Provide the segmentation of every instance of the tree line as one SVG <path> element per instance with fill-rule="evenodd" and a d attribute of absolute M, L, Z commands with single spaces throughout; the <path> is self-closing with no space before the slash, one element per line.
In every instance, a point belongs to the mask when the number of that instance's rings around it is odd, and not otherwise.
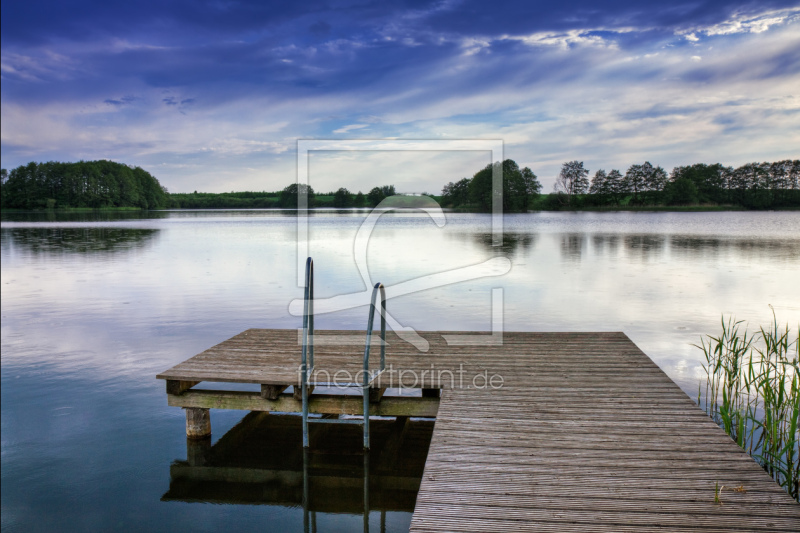
<path fill-rule="evenodd" d="M 636 207 L 640 206 L 727 205 L 755 209 L 800 207 L 800 160 L 784 160 L 775 162 L 749 163 L 736 168 L 715 164 L 698 164 L 676 167 L 669 174 L 661 167 L 647 162 L 631 165 L 626 171 L 597 169 L 592 177 L 583 162 L 575 160 L 563 163 L 551 194 L 541 194 L 542 185 L 529 167 L 520 168 L 514 160 L 508 160 L 487 165 L 471 177 L 448 183 L 443 187 L 440 203 L 446 207 L 490 211 L 495 192 L 493 175 L 502 172 L 502 207 L 505 212 L 551 209 Z M 1 207 L 25 209 L 73 207 L 102 208 L 106 207 L 169 208 L 297 208 L 300 193 L 305 192 L 308 207 L 375 207 L 388 197 L 397 195 L 394 185 L 375 186 L 367 193 L 354 193 L 345 188 L 321 194 L 308 185 L 294 183 L 277 192 L 186 193 L 171 194 L 150 174 L 141 168 L 104 160 L 95 161 L 30 163 L 9 171 L 2 169 Z"/>
<path fill-rule="evenodd" d="M 300 195 L 305 193 L 307 208 L 322 207 L 346 208 L 357 207 L 375 207 L 387 197 L 397 195 L 394 185 L 388 185 L 371 189 L 366 195 L 361 192 L 353 193 L 345 188 L 321 194 L 317 193 L 312 187 L 305 184 L 292 183 L 279 192 L 242 192 L 220 193 L 170 193 L 171 206 L 176 208 L 199 209 L 238 208 L 283 208 L 294 209 L 298 208 Z"/>
<path fill-rule="evenodd" d="M 221 193 L 169 193 L 156 178 L 141 168 L 104 160 L 69 163 L 59 162 L 31 163 L 17 167 L 9 172 L 5 169 L 0 170 L 0 206 L 4 208 L 27 209 L 58 208 L 104 208 L 129 207 L 145 209 L 170 208 L 206 209 L 213 208 L 297 208 L 299 193 L 305 191 L 308 207 L 374 207 L 386 198 L 397 194 L 394 185 L 375 187 L 366 194 L 361 192 L 353 193 L 344 188 L 318 196 L 310 186 L 294 183 L 277 192 L 256 192 L 252 191 Z"/>
<path fill-rule="evenodd" d="M 766 209 L 786 207 L 800 207 L 800 160 L 784 160 L 775 162 L 749 163 L 736 168 L 715 164 L 698 164 L 676 167 L 668 174 L 661 166 L 654 166 L 649 162 L 631 165 L 624 174 L 617 169 L 610 170 L 598 169 L 590 179 L 590 172 L 581 161 L 571 161 L 563 163 L 551 194 L 540 195 L 541 187 L 535 174 L 527 167 L 520 169 L 512 159 L 502 162 L 503 181 L 503 211 L 526 211 L 530 209 L 561 209 L 568 208 L 707 205 L 711 204 L 736 206 L 751 209 Z M 477 172 L 473 177 L 446 184 L 442 191 L 442 205 L 469 208 L 487 211 L 491 210 L 492 186 L 492 172 L 499 169 L 500 163 L 494 163 Z"/>
<path fill-rule="evenodd" d="M 520 168 L 515 161 L 508 159 L 501 163 L 497 162 L 489 164 L 474 174 L 472 178 L 464 178 L 456 182 L 450 182 L 443 187 L 441 204 L 452 207 L 475 206 L 481 210 L 488 211 L 492 209 L 493 196 L 500 190 L 500 183 L 495 190 L 493 175 L 502 172 L 502 205 L 503 211 L 526 211 L 532 207 L 532 201 L 539 196 L 542 186 L 537 177 L 529 167 Z"/>
<path fill-rule="evenodd" d="M 0 205 L 5 208 L 29 209 L 63 207 L 83 207 L 94 208 L 117 207 L 136 207 L 144 209 L 167 207 L 170 203 L 168 193 L 153 176 L 141 168 L 104 160 L 70 163 L 52 162 L 38 163 L 32 162 L 9 171 L 2 170 Z"/>
<path fill-rule="evenodd" d="M 649 162 L 631 165 L 624 174 L 615 168 L 608 172 L 599 168 L 589 182 L 589 170 L 584 168 L 583 162 L 571 161 L 563 164 L 554 188 L 555 203 L 575 207 L 608 206 L 636 206 L 663 205 L 676 206 L 706 204 L 729 205 L 753 209 L 765 209 L 785 207 L 800 207 L 800 160 L 784 160 L 775 162 L 749 163 L 736 168 L 718 164 L 699 164 L 675 167 L 669 175 L 661 166 L 654 166 Z"/>

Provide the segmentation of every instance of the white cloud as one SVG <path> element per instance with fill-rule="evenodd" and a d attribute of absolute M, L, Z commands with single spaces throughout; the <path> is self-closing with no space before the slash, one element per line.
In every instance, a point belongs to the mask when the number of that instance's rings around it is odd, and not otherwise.
<path fill-rule="evenodd" d="M 695 27 L 675 32 L 690 41 L 695 42 L 699 40 L 696 34 L 704 34 L 708 36 L 716 36 L 743 33 L 762 33 L 768 31 L 771 27 L 797 21 L 800 16 L 800 6 L 788 9 L 768 11 L 754 16 L 752 15 L 736 14 L 728 20 L 715 24 Z"/>
<path fill-rule="evenodd" d="M 580 45 L 600 47 L 617 47 L 615 42 L 590 33 L 597 30 L 583 30 L 577 29 L 559 33 L 547 32 L 540 32 L 524 36 L 503 36 L 502 40 L 513 40 L 520 41 L 530 46 L 548 46 L 557 47 L 563 49 L 568 49 L 573 45 Z"/>
<path fill-rule="evenodd" d="M 333 133 L 343 134 L 348 133 L 352 131 L 361 129 L 365 128 L 369 126 L 369 124 L 352 124 L 333 130 Z"/>

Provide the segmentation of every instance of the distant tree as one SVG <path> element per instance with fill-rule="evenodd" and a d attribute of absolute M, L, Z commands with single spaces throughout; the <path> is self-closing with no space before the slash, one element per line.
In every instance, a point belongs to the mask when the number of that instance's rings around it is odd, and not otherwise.
<path fill-rule="evenodd" d="M 668 181 L 668 177 L 666 172 L 662 167 L 658 166 L 653 167 L 649 162 L 645 162 L 642 168 L 647 188 L 650 192 L 662 192 Z"/>
<path fill-rule="evenodd" d="M 306 184 L 300 184 L 294 183 L 284 188 L 281 192 L 278 203 L 279 207 L 286 208 L 291 208 L 295 209 L 299 208 L 299 196 L 303 194 L 307 195 L 307 207 L 310 208 L 315 205 L 315 194 L 313 188 Z"/>
<path fill-rule="evenodd" d="M 605 187 L 612 201 L 618 206 L 624 194 L 623 176 L 620 171 L 616 169 L 612 169 L 605 178 Z"/>
<path fill-rule="evenodd" d="M 665 200 L 668 205 L 685 205 L 696 204 L 698 201 L 698 190 L 694 182 L 690 179 L 686 177 L 679 177 L 677 180 L 669 182 L 665 189 Z"/>
<path fill-rule="evenodd" d="M 493 203 L 493 172 L 494 166 L 500 163 L 489 164 L 485 167 L 473 175 L 469 183 L 469 196 L 470 202 L 475 203 L 482 211 L 491 211 Z M 498 171 L 501 168 L 498 165 Z"/>
<path fill-rule="evenodd" d="M 8 171 L 4 168 L 0 170 L 0 206 L 5 207 L 6 205 L 6 199 L 2 192 L 4 188 L 5 184 L 8 179 Z"/>
<path fill-rule="evenodd" d="M 70 163 L 53 162 L 33 163 L 11 170 L 3 187 L 3 206 L 27 209 L 49 207 L 139 207 L 145 209 L 163 207 L 169 205 L 169 195 L 154 176 L 140 168 L 104 160 Z"/>
<path fill-rule="evenodd" d="M 396 195 L 395 187 L 392 185 L 385 185 L 381 187 L 375 187 L 367 194 L 367 198 L 371 206 L 375 207 L 387 197 Z"/>
<path fill-rule="evenodd" d="M 800 160 L 792 160 L 788 172 L 788 183 L 787 187 L 792 190 L 800 190 Z"/>
<path fill-rule="evenodd" d="M 472 179 L 468 181 L 469 197 L 470 201 L 478 205 L 481 210 L 488 211 L 493 209 L 494 195 L 502 192 L 502 209 L 509 212 L 516 211 L 524 211 L 528 209 L 531 197 L 536 195 L 541 189 L 541 185 L 533 172 L 528 168 L 520 169 L 515 161 L 508 159 L 500 163 L 490 164 L 475 174 Z M 495 187 L 494 178 L 495 172 L 501 173 L 502 179 L 502 189 Z"/>
<path fill-rule="evenodd" d="M 753 207 L 753 197 L 752 190 L 758 189 L 761 179 L 761 175 L 763 170 L 759 163 L 748 163 L 737 168 L 730 174 L 729 186 L 731 190 L 733 200 L 737 203 L 744 206 Z"/>
<path fill-rule="evenodd" d="M 528 203 L 528 195 L 527 188 L 520 169 L 517 163 L 512 160 L 508 159 L 503 162 L 503 207 L 504 211 L 526 211 Z"/>
<path fill-rule="evenodd" d="M 442 202 L 456 207 L 467 204 L 469 201 L 469 190 L 470 178 L 463 178 L 456 182 L 450 182 L 442 189 Z"/>
<path fill-rule="evenodd" d="M 524 195 L 524 199 L 522 207 L 523 211 L 527 211 L 530 205 L 530 201 L 538 196 L 541 192 L 542 186 L 534 172 L 529 167 L 525 167 L 520 171 L 520 175 L 522 184 L 522 191 Z"/>
<path fill-rule="evenodd" d="M 629 167 L 623 179 L 623 185 L 625 192 L 632 194 L 634 203 L 638 203 L 639 199 L 639 194 L 645 191 L 647 187 L 645 175 L 641 165 L 634 164 Z"/>
<path fill-rule="evenodd" d="M 365 204 L 366 200 L 364 195 L 360 190 L 356 195 L 354 201 L 354 207 L 363 207 Z"/>
<path fill-rule="evenodd" d="M 601 194 L 599 195 L 607 194 L 607 176 L 605 170 L 599 168 L 592 179 L 591 184 L 589 189 L 589 193 L 594 194 Z"/>
<path fill-rule="evenodd" d="M 344 188 L 340 188 L 334 193 L 333 198 L 333 207 L 345 208 L 353 206 L 353 199 L 352 195 L 348 189 Z"/>
<path fill-rule="evenodd" d="M 569 204 L 572 204 L 574 196 L 588 192 L 589 187 L 588 170 L 584 168 L 583 163 L 576 160 L 564 163 L 554 185 L 554 191 L 565 194 Z"/>
<path fill-rule="evenodd" d="M 719 164 L 708 165 L 706 164 L 695 164 L 690 166 L 675 167 L 670 174 L 670 181 L 675 182 L 681 178 L 686 178 L 692 181 L 695 185 L 698 192 L 698 202 L 711 202 L 722 203 L 729 201 L 727 188 L 727 173 L 725 167 Z"/>

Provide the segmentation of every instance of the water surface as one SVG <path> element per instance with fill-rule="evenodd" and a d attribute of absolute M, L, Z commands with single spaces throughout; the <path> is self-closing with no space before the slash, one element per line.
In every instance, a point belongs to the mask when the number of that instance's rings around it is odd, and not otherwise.
<path fill-rule="evenodd" d="M 246 505 L 160 500 L 170 488 L 170 464 L 187 456 L 182 410 L 167 407 L 163 382 L 153 379 L 157 373 L 249 327 L 296 328 L 300 320 L 287 312 L 290 301 L 302 295 L 297 285 L 297 220 L 292 211 L 184 211 L 113 215 L 3 214 L 2 236 L 2 528 L 9 531 L 162 530 L 166 529 L 302 531 L 303 509 L 289 505 Z M 503 288 L 503 327 L 508 331 L 623 331 L 692 397 L 696 394 L 702 354 L 691 346 L 704 334 L 717 332 L 721 314 L 732 314 L 755 325 L 771 320 L 771 304 L 781 322 L 800 323 L 800 214 L 788 212 L 683 213 L 544 213 L 506 216 L 503 243 L 494 247 L 488 215 L 450 213 L 441 229 L 424 213 L 384 214 L 371 237 L 367 255 L 370 277 L 389 285 L 482 262 L 499 255 L 510 258 L 511 270 L 504 276 L 482 278 L 394 298 L 387 305 L 401 324 L 427 330 L 490 330 L 492 288 Z M 319 211 L 309 218 L 310 251 L 316 261 L 318 298 L 365 290 L 354 261 L 354 237 L 366 214 L 354 211 Z M 366 307 L 319 316 L 316 327 L 354 329 L 365 327 Z M 361 530 L 361 516 L 323 511 L 317 518 L 318 531 Z M 214 442 L 243 417 L 241 412 L 212 412 Z M 407 531 L 411 513 L 398 511 L 386 515 L 386 531 Z M 380 516 L 370 514 L 371 528 L 380 531 Z"/>

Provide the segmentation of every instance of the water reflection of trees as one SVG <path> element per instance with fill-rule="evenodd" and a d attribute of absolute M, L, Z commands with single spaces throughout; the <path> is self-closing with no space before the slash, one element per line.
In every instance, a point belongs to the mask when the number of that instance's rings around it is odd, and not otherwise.
<path fill-rule="evenodd" d="M 3 222 L 20 222 L 24 223 L 47 222 L 99 222 L 161 219 L 170 218 L 170 211 L 111 210 L 81 210 L 77 211 L 59 210 L 39 210 L 37 211 L 3 211 L 1 218 Z"/>
<path fill-rule="evenodd" d="M 659 258 L 663 254 L 667 240 L 666 236 L 658 234 L 635 234 L 624 236 L 624 246 L 628 256 L 634 259 L 645 261 Z"/>
<path fill-rule="evenodd" d="M 478 233 L 472 234 L 474 240 L 488 250 L 494 253 L 511 256 L 515 255 L 521 251 L 526 251 L 532 248 L 535 244 L 538 238 L 538 234 L 532 233 L 520 233 L 504 232 L 502 236 L 502 243 L 498 246 L 494 245 L 494 235 L 490 233 Z"/>
<path fill-rule="evenodd" d="M 592 236 L 593 251 L 597 254 L 603 254 L 608 253 L 609 255 L 613 255 L 617 253 L 621 239 L 621 235 L 611 234 L 596 234 Z"/>
<path fill-rule="evenodd" d="M 159 230 L 150 229 L 94 227 L 80 228 L 2 228 L 2 246 L 4 251 L 20 251 L 36 255 L 93 254 L 113 254 L 143 249 L 153 244 Z"/>
<path fill-rule="evenodd" d="M 795 261 L 800 259 L 800 239 L 728 238 L 685 236 L 676 235 L 670 237 L 670 249 L 673 255 L 692 259 L 711 258 L 731 254 L 744 259 L 771 257 L 779 257 L 783 259 Z"/>
<path fill-rule="evenodd" d="M 660 258 L 668 248 L 674 257 L 686 257 L 694 259 L 714 258 L 720 256 L 732 254 L 742 258 L 777 257 L 794 260 L 800 259 L 800 239 L 727 238 L 677 235 L 645 234 L 596 234 L 591 237 L 593 252 L 598 255 L 614 255 L 622 247 L 629 259 L 645 261 Z M 579 256 L 583 241 L 575 235 L 562 235 L 562 256 L 573 259 Z"/>
<path fill-rule="evenodd" d="M 569 233 L 560 235 L 560 250 L 562 259 L 572 262 L 576 262 L 580 261 L 585 247 L 587 243 L 587 235 L 583 233 Z"/>

